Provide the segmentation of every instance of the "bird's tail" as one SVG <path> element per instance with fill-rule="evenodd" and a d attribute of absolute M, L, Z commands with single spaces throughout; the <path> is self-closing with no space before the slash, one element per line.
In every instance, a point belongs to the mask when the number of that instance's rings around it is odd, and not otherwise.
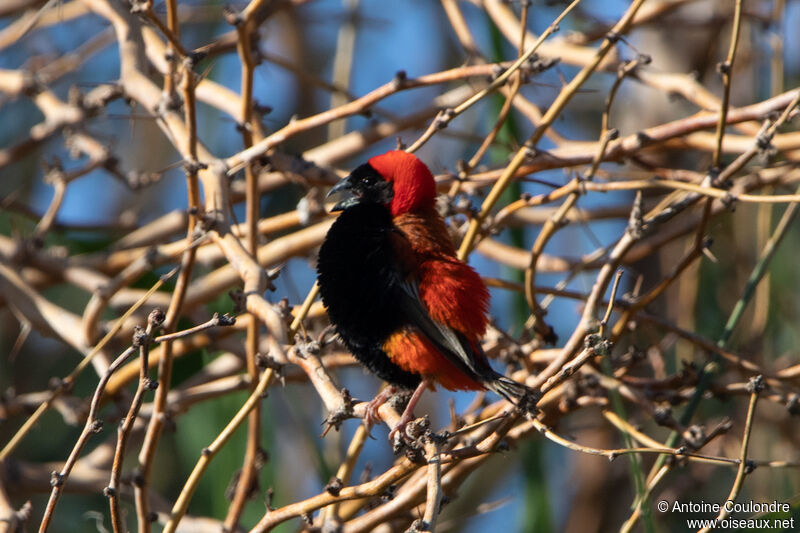
<path fill-rule="evenodd" d="M 523 413 L 534 415 L 536 412 L 536 406 L 540 396 L 537 391 L 497 373 L 492 379 L 488 379 L 483 382 L 483 385 L 517 406 Z"/>

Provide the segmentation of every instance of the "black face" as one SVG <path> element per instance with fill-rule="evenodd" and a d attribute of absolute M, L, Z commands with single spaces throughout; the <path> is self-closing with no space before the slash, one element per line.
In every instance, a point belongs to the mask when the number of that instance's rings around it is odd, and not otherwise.
<path fill-rule="evenodd" d="M 391 203 L 394 193 L 391 183 L 386 180 L 372 167 L 367 163 L 358 167 L 346 178 L 338 183 L 329 191 L 328 196 L 338 193 L 347 192 L 348 196 L 334 206 L 332 211 L 340 211 L 360 203 L 371 203 L 385 205 Z"/>

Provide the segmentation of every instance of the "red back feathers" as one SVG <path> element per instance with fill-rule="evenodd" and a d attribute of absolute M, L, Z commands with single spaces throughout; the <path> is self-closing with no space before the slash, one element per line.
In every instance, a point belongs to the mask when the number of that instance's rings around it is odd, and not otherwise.
<path fill-rule="evenodd" d="M 392 217 L 422 208 L 435 206 L 436 188 L 434 178 L 427 166 L 415 156 L 403 151 L 394 150 L 372 158 L 368 161 L 371 166 L 387 180 L 393 183 L 394 196 L 390 206 Z"/>

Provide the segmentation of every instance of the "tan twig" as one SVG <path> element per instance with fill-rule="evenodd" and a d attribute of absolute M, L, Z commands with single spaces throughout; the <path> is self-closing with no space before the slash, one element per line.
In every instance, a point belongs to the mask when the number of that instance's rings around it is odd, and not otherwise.
<path fill-rule="evenodd" d="M 190 500 L 209 464 L 235 431 L 244 421 L 250 412 L 261 399 L 264 392 L 274 376 L 273 369 L 267 369 L 262 374 L 257 385 L 241 408 L 210 445 L 202 450 L 201 455 L 182 489 L 180 494 L 173 507 L 168 520 L 164 527 L 164 533 L 174 533 L 187 510 Z"/>
<path fill-rule="evenodd" d="M 434 437 L 425 447 L 428 465 L 427 468 L 427 497 L 426 501 L 425 512 L 422 519 L 424 530 L 433 532 L 436 531 L 436 526 L 442 499 L 444 495 L 442 490 L 441 469 L 441 460 L 439 452 L 439 445 Z"/>
<path fill-rule="evenodd" d="M 740 33 L 742 16 L 742 8 L 743 4 L 742 0 L 736 0 L 734 6 L 734 10 L 731 39 L 726 60 L 718 65 L 718 70 L 721 74 L 723 85 L 723 94 L 721 102 L 716 132 L 716 144 L 713 156 L 713 167 L 719 169 L 721 162 L 721 150 L 729 105 L 732 73 L 738 45 Z"/>
<path fill-rule="evenodd" d="M 335 491 L 329 490 L 333 495 L 337 491 L 341 490 L 341 487 L 349 483 L 359 457 L 367 440 L 369 433 L 365 424 L 359 424 L 348 446 L 344 460 L 337 471 L 334 482 L 336 486 Z M 332 520 L 333 524 L 340 523 L 339 510 L 339 502 L 329 506 L 326 520 Z"/>
<path fill-rule="evenodd" d="M 241 87 L 241 129 L 244 148 L 251 147 L 255 137 L 262 138 L 261 129 L 253 112 L 253 82 L 255 63 L 252 53 L 252 44 L 251 37 L 255 26 L 252 15 L 263 2 L 259 0 L 252 0 L 240 15 L 232 15 L 228 20 L 236 26 L 238 38 L 237 50 L 242 64 Z M 261 452 L 261 413 L 260 404 L 256 403 L 249 415 L 247 443 L 241 471 L 236 484 L 234 496 L 225 519 L 225 529 L 230 532 L 235 530 L 257 477 L 256 463 Z M 260 208 L 260 197 L 255 166 L 252 162 L 245 167 L 247 244 L 246 248 L 252 257 L 256 259 L 258 252 L 258 223 Z M 259 319 L 253 315 L 247 323 L 246 354 L 247 369 L 251 384 L 251 391 L 255 389 L 258 379 L 257 355 L 259 340 Z"/>
<path fill-rule="evenodd" d="M 729 515 L 731 510 L 726 503 L 735 501 L 738 496 L 744 481 L 745 476 L 754 468 L 748 462 L 747 456 L 752 429 L 755 411 L 759 396 L 764 386 L 761 375 L 750 379 L 749 387 L 750 391 L 750 396 L 743 435 L 739 460 L 739 465 L 734 482 L 729 494 L 721 508 L 716 520 L 721 522 Z M 708 533 L 711 527 L 705 527 L 699 530 L 702 533 Z"/>
<path fill-rule="evenodd" d="M 67 460 L 60 471 L 52 473 L 51 481 L 52 489 L 39 529 L 40 533 L 47 531 L 54 516 L 55 509 L 71 471 L 92 434 L 100 433 L 104 424 L 97 416 L 100 404 L 100 399 L 104 392 L 105 386 L 111 375 L 139 348 L 139 341 L 135 336 L 134 343 L 114 360 L 98 384 L 91 401 L 90 411 L 80 435 Z"/>
<path fill-rule="evenodd" d="M 150 313 L 146 329 L 140 333 L 135 342 L 138 343 L 140 355 L 140 379 L 135 394 L 123 423 L 118 427 L 117 436 L 117 444 L 115 449 L 110 481 L 104 493 L 109 499 L 111 520 L 114 533 L 123 533 L 125 529 L 120 511 L 119 501 L 121 490 L 120 481 L 125 451 L 134 423 L 142 404 L 145 392 L 156 388 L 158 383 L 150 380 L 148 373 L 148 356 L 154 330 L 162 324 L 165 317 L 164 313 L 158 309 Z"/>
<path fill-rule="evenodd" d="M 191 63 L 185 63 L 183 82 L 182 86 L 184 99 L 185 126 L 188 133 L 185 149 L 189 159 L 185 166 L 189 211 L 195 211 L 195 215 L 186 219 L 186 245 L 181 254 L 181 270 L 174 290 L 171 296 L 164 323 L 164 330 L 168 336 L 175 331 L 184 305 L 195 261 L 197 248 L 193 244 L 194 234 L 197 223 L 197 217 L 202 209 L 199 193 L 197 156 L 198 150 L 194 75 L 191 68 Z M 140 478 L 134 487 L 139 533 L 149 533 L 151 520 L 148 491 L 157 446 L 165 421 L 166 404 L 171 383 L 173 360 L 173 343 L 168 338 L 161 346 L 157 361 L 160 386 L 157 390 L 154 401 L 154 412 L 150 419 L 138 457 Z"/>

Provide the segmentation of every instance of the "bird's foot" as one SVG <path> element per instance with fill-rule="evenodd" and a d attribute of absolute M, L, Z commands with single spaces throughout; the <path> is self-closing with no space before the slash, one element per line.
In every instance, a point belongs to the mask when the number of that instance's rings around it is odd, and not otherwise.
<path fill-rule="evenodd" d="M 407 431 L 409 424 L 414 420 L 413 411 L 420 399 L 425 389 L 432 385 L 429 378 L 425 378 L 420 383 L 415 390 L 409 400 L 398 422 L 389 434 L 389 439 L 390 443 L 395 443 L 395 435 L 399 435 L 407 442 L 412 441 L 417 439 L 419 435 L 411 434 Z"/>
<path fill-rule="evenodd" d="M 416 440 L 408 431 L 408 426 L 415 420 L 412 413 L 405 411 L 396 425 L 389 433 L 388 438 L 390 442 L 395 442 L 395 436 L 398 435 L 404 440 Z"/>
<path fill-rule="evenodd" d="M 379 408 L 391 398 L 397 391 L 397 387 L 393 386 L 389 386 L 384 389 L 370 401 L 366 405 L 364 417 L 364 421 L 368 435 L 372 427 L 377 423 L 383 420 L 379 412 Z"/>

